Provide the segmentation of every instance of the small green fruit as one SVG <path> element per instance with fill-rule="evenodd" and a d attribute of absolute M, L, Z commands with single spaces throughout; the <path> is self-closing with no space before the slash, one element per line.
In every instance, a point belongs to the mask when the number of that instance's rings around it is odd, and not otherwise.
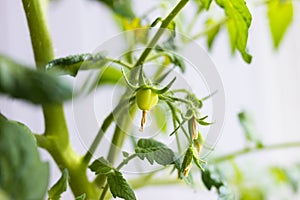
<path fill-rule="evenodd" d="M 158 94 L 157 94 L 150 89 L 140 89 L 136 94 L 136 101 L 139 108 L 140 109 L 146 111 L 150 110 L 157 104 L 158 100 Z"/>

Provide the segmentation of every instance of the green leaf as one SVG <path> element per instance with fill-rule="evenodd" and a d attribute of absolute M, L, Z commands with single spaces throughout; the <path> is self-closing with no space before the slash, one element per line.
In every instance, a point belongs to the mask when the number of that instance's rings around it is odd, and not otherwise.
<path fill-rule="evenodd" d="M 244 111 L 243 111 L 238 114 L 239 121 L 244 131 L 247 141 L 248 141 L 255 144 L 257 148 L 258 147 L 262 147 L 263 145 L 256 132 L 254 125 L 253 120 L 251 116 L 248 112 Z"/>
<path fill-rule="evenodd" d="M 86 194 L 84 192 L 83 194 L 75 198 L 75 200 L 85 200 L 86 196 Z"/>
<path fill-rule="evenodd" d="M 49 196 L 48 200 L 59 200 L 61 196 L 61 194 L 67 190 L 68 180 L 69 174 L 68 176 L 68 171 L 69 170 L 65 169 L 62 174 L 62 175 L 58 181 L 54 184 L 48 192 L 48 196 Z"/>
<path fill-rule="evenodd" d="M 134 192 L 130 186 L 124 178 L 122 174 L 118 171 L 114 171 L 112 172 L 107 174 L 107 182 L 109 186 L 111 192 L 114 198 L 118 197 L 127 200 L 136 200 L 136 196 L 135 196 Z"/>
<path fill-rule="evenodd" d="M 0 190 L 10 199 L 18 200 L 31 199 L 43 199 L 46 193 L 49 179 L 49 168 L 48 163 L 41 162 L 39 155 L 35 139 L 29 129 L 25 126 L 17 122 L 15 122 L 1 119 L 0 124 Z"/>
<path fill-rule="evenodd" d="M 100 68 L 104 66 L 107 62 L 102 52 L 95 54 L 89 54 L 89 53 L 77 55 L 73 55 L 61 58 L 56 59 L 49 62 L 46 66 L 46 70 L 47 70 L 56 74 L 63 75 L 67 75 L 76 76 L 79 70 L 99 69 Z"/>
<path fill-rule="evenodd" d="M 251 63 L 252 55 L 248 54 L 246 49 L 247 45 L 248 35 L 248 31 L 251 24 L 252 18 L 252 17 L 248 9 L 244 0 L 216 0 L 216 2 L 219 6 L 223 8 L 227 17 L 228 17 L 227 24 L 228 29 L 231 43 L 232 51 L 233 52 L 237 49 L 241 54 L 245 62 L 250 63 Z"/>
<path fill-rule="evenodd" d="M 139 158 L 143 160 L 146 158 L 149 162 L 151 164 L 155 163 L 154 162 L 154 161 L 159 164 L 164 166 L 172 164 L 175 160 L 175 156 L 174 152 L 165 145 L 164 144 L 152 139 L 140 139 L 137 144 L 135 151 Z"/>
<path fill-rule="evenodd" d="M 291 0 L 271 0 L 267 2 L 268 8 L 268 16 L 270 28 L 272 36 L 273 42 L 275 48 L 278 48 L 280 43 L 282 39 L 293 19 L 293 5 Z"/>
<path fill-rule="evenodd" d="M 91 170 L 92 171 L 96 173 L 94 174 L 106 174 L 112 171 L 113 169 L 113 167 L 111 163 L 103 157 L 101 157 L 99 158 L 92 163 L 89 167 Z"/>
<path fill-rule="evenodd" d="M 211 19 L 207 19 L 207 21 L 205 23 L 206 28 L 210 30 L 206 33 L 206 34 L 207 40 L 206 38 L 207 45 L 209 50 L 211 50 L 216 37 L 220 30 L 221 24 L 217 22 L 210 18 Z"/>
<path fill-rule="evenodd" d="M 10 59 L 6 57 L 0 55 L 0 93 L 4 93 L 13 97 L 27 100 L 37 104 L 55 103 L 59 103 L 72 97 L 72 88 L 60 79 L 59 78 L 46 73 L 42 71 L 35 70 L 28 68 L 21 64 L 17 63 Z"/>
<path fill-rule="evenodd" d="M 219 172 L 215 168 L 211 167 L 209 168 L 205 168 L 205 171 L 203 171 L 201 176 L 202 178 L 202 180 L 207 189 L 210 190 L 214 187 L 219 191 L 219 190 L 224 184 L 222 180 L 222 178 Z"/>

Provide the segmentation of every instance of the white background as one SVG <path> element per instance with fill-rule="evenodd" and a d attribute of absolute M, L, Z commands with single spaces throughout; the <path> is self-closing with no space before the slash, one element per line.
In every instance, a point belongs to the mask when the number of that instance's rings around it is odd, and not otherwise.
<path fill-rule="evenodd" d="M 274 51 L 272 47 L 265 7 L 250 6 L 253 16 L 253 20 L 249 35 L 249 50 L 253 57 L 251 65 L 245 64 L 238 54 L 232 58 L 230 51 L 226 30 L 218 37 L 211 56 L 216 65 L 222 79 L 225 90 L 226 100 L 226 117 L 223 134 L 218 144 L 215 154 L 230 152 L 243 147 L 244 141 L 241 128 L 238 124 L 237 113 L 244 108 L 253 114 L 258 132 L 266 144 L 300 140 L 300 103 L 300 56 L 298 55 L 300 51 L 299 28 L 300 17 L 296 9 L 293 23 L 282 42 L 279 51 Z M 104 7 L 92 1 L 74 0 L 60 0 L 50 5 L 49 14 L 49 25 L 57 57 L 73 54 L 93 51 L 95 47 L 119 32 L 110 16 L 110 12 Z M 29 34 L 22 5 L 21 0 L 0 0 L 0 53 L 30 65 L 34 65 Z M 40 108 L 18 100 L 14 100 L 4 96 L 0 96 L 0 111 L 9 118 L 21 121 L 26 124 L 35 132 L 42 133 L 43 129 L 42 113 Z M 173 186 L 158 188 L 148 188 L 137 191 L 138 198 L 144 200 L 157 198 L 161 200 L 165 196 L 174 200 L 184 199 L 216 199 L 213 194 L 203 193 L 195 193 L 188 188 Z M 256 155 L 246 156 L 238 161 L 245 166 L 257 166 L 276 163 L 288 166 L 294 163 L 299 157 L 299 148 Z M 75 133 L 70 135 L 76 151 L 83 152 L 84 148 Z M 75 132 L 70 103 L 66 107 L 66 114 L 68 118 L 70 131 Z M 52 177 L 51 184 L 60 176 L 55 164 L 51 164 Z M 136 6 L 140 11 L 146 9 L 145 5 L 149 2 L 145 0 L 139 2 Z M 52 161 L 45 151 L 41 150 L 43 159 Z M 63 199 L 70 199 L 72 195 L 66 194 Z M 203 44 L 205 49 L 204 40 L 199 39 L 199 44 Z"/>

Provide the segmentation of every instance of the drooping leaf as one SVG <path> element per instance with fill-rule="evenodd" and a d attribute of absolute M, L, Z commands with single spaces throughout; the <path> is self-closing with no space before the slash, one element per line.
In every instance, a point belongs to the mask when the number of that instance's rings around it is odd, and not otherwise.
<path fill-rule="evenodd" d="M 76 76 L 79 70 L 98 69 L 104 66 L 107 62 L 105 58 L 104 53 L 100 52 L 101 53 L 92 54 L 88 53 L 84 54 L 67 56 L 67 57 L 58 58 L 49 62 L 46 66 L 46 70 L 47 70 L 56 74 L 63 75 L 67 75 Z"/>
<path fill-rule="evenodd" d="M 135 200 L 136 198 L 134 192 L 123 176 L 119 171 L 114 171 L 112 172 L 107 174 L 107 182 L 109 186 L 111 192 L 114 198 L 118 197 L 127 200 Z"/>
<path fill-rule="evenodd" d="M 92 171 L 96 173 L 94 174 L 106 174 L 112 171 L 113 169 L 113 167 L 111 163 L 103 157 L 101 157 L 99 158 L 92 163 L 89 167 L 91 170 Z"/>
<path fill-rule="evenodd" d="M 22 99 L 30 101 L 37 104 L 56 103 L 60 103 L 72 97 L 72 88 L 60 79 L 59 78 L 46 73 L 42 71 L 36 70 L 31 69 L 8 58 L 0 55 L 0 93 L 4 93 L 13 97 Z"/>
<path fill-rule="evenodd" d="M 272 36 L 273 42 L 275 48 L 278 48 L 280 43 L 282 39 L 293 19 L 293 5 L 292 0 L 271 0 L 267 2 L 268 8 L 268 16 L 270 28 Z"/>
<path fill-rule="evenodd" d="M 139 158 L 143 160 L 146 158 L 149 162 L 151 164 L 155 163 L 154 162 L 154 161 L 159 164 L 165 166 L 174 163 L 175 159 L 175 155 L 173 151 L 165 145 L 164 144 L 152 139 L 140 139 L 137 144 L 135 151 Z"/>
<path fill-rule="evenodd" d="M 245 111 L 238 113 L 238 117 L 241 125 L 244 131 L 247 141 L 251 143 L 254 143 L 258 148 L 263 146 L 262 142 L 261 141 L 256 132 L 253 121 L 251 115 L 247 112 Z"/>
<path fill-rule="evenodd" d="M 69 174 L 68 176 L 68 171 L 66 168 L 62 173 L 62 174 L 59 180 L 52 186 L 48 192 L 48 200 L 59 200 L 61 196 L 61 194 L 65 192 L 67 190 L 68 180 Z"/>
<path fill-rule="evenodd" d="M 75 200 L 85 200 L 86 196 L 86 194 L 84 192 L 83 194 L 75 198 Z"/>
<path fill-rule="evenodd" d="M 2 119 L 0 123 L 0 190 L 10 199 L 20 200 L 29 199 L 43 199 L 46 193 L 49 179 L 49 168 L 48 163 L 41 162 L 39 155 L 35 139 L 29 129 L 22 124 Z"/>
<path fill-rule="evenodd" d="M 216 0 L 217 4 L 224 9 L 225 13 L 228 18 L 227 23 L 228 30 L 230 38 L 232 51 L 233 52 L 237 49 L 241 54 L 245 62 L 250 63 L 252 58 L 252 56 L 251 55 L 247 53 L 247 49 L 248 31 L 251 24 L 252 18 L 252 17 L 248 9 L 244 0 Z"/>
<path fill-rule="evenodd" d="M 210 18 L 208 19 L 207 20 L 205 24 L 206 28 L 210 30 L 206 33 L 207 40 L 206 38 L 206 41 L 207 45 L 209 50 L 211 50 L 216 37 L 220 30 L 221 24 L 220 24 L 212 19 Z M 212 27 L 214 28 L 211 28 Z"/>

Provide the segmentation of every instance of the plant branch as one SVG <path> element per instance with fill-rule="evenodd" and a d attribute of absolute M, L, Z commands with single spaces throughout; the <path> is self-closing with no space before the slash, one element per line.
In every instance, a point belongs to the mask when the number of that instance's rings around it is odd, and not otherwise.
<path fill-rule="evenodd" d="M 116 168 L 116 170 L 119 170 L 124 166 L 130 161 L 136 157 L 137 157 L 137 154 L 133 154 L 131 155 L 122 161 Z"/>
<path fill-rule="evenodd" d="M 110 113 L 106 118 L 103 123 L 98 132 L 94 140 L 89 149 L 85 155 L 83 159 L 83 164 L 84 162 L 87 166 L 90 161 L 97 148 L 103 137 L 105 133 L 113 121 L 113 113 Z"/>
<path fill-rule="evenodd" d="M 106 58 L 106 60 L 111 62 L 116 63 L 120 65 L 129 69 L 133 69 L 132 68 L 131 64 L 128 63 L 124 61 L 111 58 Z"/>
<path fill-rule="evenodd" d="M 165 30 L 173 20 L 176 16 L 181 10 L 188 2 L 190 0 L 180 0 L 180 1 L 173 9 L 164 20 L 163 19 L 161 25 L 156 33 L 143 52 L 135 64 L 134 67 L 137 67 L 143 64 L 145 60 L 150 53 L 152 49 L 153 49 L 164 32 Z"/>
<path fill-rule="evenodd" d="M 213 159 L 209 161 L 209 163 L 214 164 L 226 161 L 230 161 L 230 160 L 243 155 L 252 153 L 257 152 L 267 151 L 280 149 L 287 148 L 300 148 L 300 141 L 296 142 L 295 142 L 276 144 L 264 146 L 257 148 L 245 148 L 231 153 L 214 158 Z"/>
<path fill-rule="evenodd" d="M 106 183 L 106 184 L 99 199 L 100 200 L 104 200 L 109 187 L 108 183 Z"/>

